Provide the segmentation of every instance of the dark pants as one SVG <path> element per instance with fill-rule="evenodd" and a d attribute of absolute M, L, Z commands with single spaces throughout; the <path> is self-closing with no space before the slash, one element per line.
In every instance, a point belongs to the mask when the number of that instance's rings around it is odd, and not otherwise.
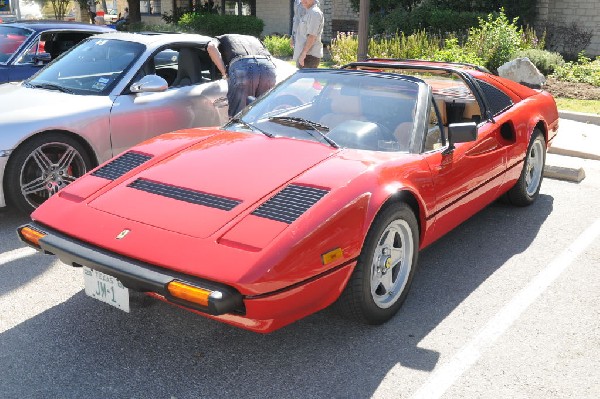
<path fill-rule="evenodd" d="M 228 92 L 227 97 L 229 106 L 228 115 L 232 117 L 242 110 L 247 104 L 247 100 L 248 96 L 258 97 L 270 89 L 275 85 L 276 77 L 275 67 L 272 61 L 266 58 L 244 58 L 234 62 L 229 68 L 228 74 L 229 78 L 228 83 Z"/>
<path fill-rule="evenodd" d="M 297 64 L 298 69 L 309 68 L 318 68 L 321 59 L 311 55 L 306 55 L 305 59 L 304 60 L 304 66 L 299 66 L 301 65 Z"/>
<path fill-rule="evenodd" d="M 90 11 L 89 12 L 90 18 L 91 20 L 91 24 L 95 24 L 95 20 L 97 13 Z"/>

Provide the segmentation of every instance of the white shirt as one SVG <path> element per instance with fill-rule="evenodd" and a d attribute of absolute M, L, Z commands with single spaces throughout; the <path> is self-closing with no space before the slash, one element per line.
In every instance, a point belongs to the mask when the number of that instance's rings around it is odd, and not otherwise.
<path fill-rule="evenodd" d="M 316 3 L 309 9 L 305 9 L 305 14 L 299 18 L 298 24 L 294 40 L 294 50 L 293 59 L 297 61 L 304 48 L 308 35 L 313 35 L 317 37 L 313 45 L 306 54 L 319 58 L 323 58 L 323 46 L 321 38 L 323 33 L 324 17 L 322 12 Z"/>

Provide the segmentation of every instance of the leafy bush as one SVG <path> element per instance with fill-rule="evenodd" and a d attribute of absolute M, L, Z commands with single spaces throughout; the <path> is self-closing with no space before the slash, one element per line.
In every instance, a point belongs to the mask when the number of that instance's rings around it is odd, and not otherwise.
<path fill-rule="evenodd" d="M 249 35 L 259 37 L 263 31 L 264 25 L 263 21 L 253 16 L 224 15 L 214 14 L 206 14 L 188 13 L 181 16 L 179 20 L 178 25 L 182 30 L 198 33 L 209 36 L 216 36 L 228 33 L 233 33 Z"/>
<path fill-rule="evenodd" d="M 435 54 L 439 51 L 439 39 L 428 35 L 424 30 L 411 35 L 397 34 L 385 37 L 370 38 L 368 45 L 368 57 L 373 58 L 401 58 L 424 59 L 432 59 Z M 340 66 L 350 62 L 355 62 L 358 50 L 358 40 L 357 36 L 351 33 L 338 33 L 338 36 L 332 40 L 330 48 L 331 58 L 334 64 Z"/>
<path fill-rule="evenodd" d="M 579 83 L 587 83 L 596 86 L 600 86 L 600 57 L 598 57 L 593 61 L 585 56 L 583 52 L 579 53 L 578 62 L 569 62 L 556 68 L 552 76 L 558 80 Z"/>
<path fill-rule="evenodd" d="M 293 54 L 293 49 L 290 44 L 290 40 L 289 36 L 280 36 L 272 35 L 264 38 L 263 42 L 271 54 L 276 57 L 291 57 Z"/>
<path fill-rule="evenodd" d="M 330 47 L 331 60 L 336 65 L 340 66 L 357 60 L 358 48 L 358 39 L 356 35 L 349 33 L 338 32 L 336 38 L 332 39 Z"/>
<path fill-rule="evenodd" d="M 514 54 L 513 58 L 518 58 L 527 57 L 538 69 L 541 73 L 547 76 L 551 74 L 555 71 L 557 67 L 562 66 L 566 63 L 563 58 L 559 53 L 538 49 L 532 49 L 521 50 Z"/>
<path fill-rule="evenodd" d="M 432 59 L 438 61 L 466 63 L 477 65 L 484 65 L 484 61 L 474 53 L 460 46 L 456 37 L 452 37 L 445 40 L 444 47 L 435 53 Z"/>
<path fill-rule="evenodd" d="M 508 20 L 502 8 L 499 15 L 495 18 L 493 14 L 489 14 L 487 19 L 479 19 L 479 26 L 470 30 L 468 39 L 465 47 L 469 51 L 475 54 L 483 60 L 485 66 L 492 71 L 496 71 L 499 66 L 510 60 L 512 55 L 521 48 L 522 43 L 521 38 L 522 31 L 516 24 L 516 17 L 512 22 Z"/>
<path fill-rule="evenodd" d="M 419 31 L 424 30 L 431 33 L 444 35 L 449 32 L 458 33 L 463 32 L 467 32 L 471 27 L 476 26 L 480 17 L 484 17 L 486 14 L 475 12 L 464 12 L 432 7 L 425 3 L 423 5 L 412 10 L 408 11 L 402 8 L 397 8 L 393 11 L 384 15 L 374 16 L 374 31 L 380 33 L 384 33 L 388 34 L 398 32 L 402 32 L 409 34 Z"/>
<path fill-rule="evenodd" d="M 371 38 L 369 42 L 368 53 L 369 57 L 375 58 L 400 58 L 427 59 L 431 58 L 439 49 L 439 40 L 433 36 L 429 36 L 425 31 L 419 31 L 410 35 L 406 35 L 403 33 L 377 39 Z"/>
<path fill-rule="evenodd" d="M 546 29 L 548 40 L 548 50 L 560 52 L 566 59 L 572 61 L 577 60 L 579 54 L 590 44 L 593 32 L 584 30 L 575 22 L 573 22 L 569 25 L 547 24 Z"/>
<path fill-rule="evenodd" d="M 131 32 L 182 32 L 182 29 L 176 25 L 168 24 L 149 24 L 142 22 L 135 22 L 133 23 L 125 24 L 117 27 L 117 30 L 125 30 Z"/>

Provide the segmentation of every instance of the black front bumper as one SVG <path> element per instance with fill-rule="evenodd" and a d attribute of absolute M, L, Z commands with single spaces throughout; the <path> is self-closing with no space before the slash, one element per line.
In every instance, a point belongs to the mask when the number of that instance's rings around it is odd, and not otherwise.
<path fill-rule="evenodd" d="M 21 228 L 28 226 L 47 234 L 39 242 L 41 249 L 46 253 L 55 255 L 65 264 L 77 267 L 85 266 L 117 278 L 124 286 L 135 291 L 156 293 L 164 297 L 171 302 L 212 315 L 220 315 L 228 313 L 244 314 L 245 312 L 242 295 L 232 287 L 169 270 L 119 255 L 73 238 L 37 223 L 30 223 L 18 229 L 20 240 L 31 246 L 21 235 Z M 203 306 L 173 297 L 167 289 L 167 284 L 175 280 L 213 291 L 218 291 L 223 295 L 209 298 L 208 308 Z"/>

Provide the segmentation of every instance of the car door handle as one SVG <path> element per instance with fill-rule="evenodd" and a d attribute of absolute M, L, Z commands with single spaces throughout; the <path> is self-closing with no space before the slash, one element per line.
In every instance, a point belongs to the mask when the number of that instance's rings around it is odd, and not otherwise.
<path fill-rule="evenodd" d="M 228 101 L 226 97 L 220 97 L 213 102 L 213 105 L 216 107 L 223 107 L 228 106 Z"/>

